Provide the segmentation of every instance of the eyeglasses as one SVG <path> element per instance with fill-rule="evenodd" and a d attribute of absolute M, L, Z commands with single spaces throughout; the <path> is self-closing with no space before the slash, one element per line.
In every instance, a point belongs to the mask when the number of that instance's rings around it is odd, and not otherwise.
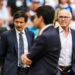
<path fill-rule="evenodd" d="M 59 16 L 59 18 L 65 18 L 66 19 L 71 17 L 68 16 Z"/>

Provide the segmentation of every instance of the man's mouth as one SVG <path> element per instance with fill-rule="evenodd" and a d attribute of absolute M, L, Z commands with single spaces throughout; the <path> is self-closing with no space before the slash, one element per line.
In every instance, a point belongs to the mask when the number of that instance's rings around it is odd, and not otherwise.
<path fill-rule="evenodd" d="M 22 27 L 18 27 L 16 28 L 20 28 Z"/>

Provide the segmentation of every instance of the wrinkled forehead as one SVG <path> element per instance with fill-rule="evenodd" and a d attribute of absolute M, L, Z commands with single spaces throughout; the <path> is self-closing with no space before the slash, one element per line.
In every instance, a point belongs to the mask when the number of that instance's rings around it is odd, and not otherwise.
<path fill-rule="evenodd" d="M 72 17 L 72 16 L 69 10 L 64 10 L 66 9 L 59 11 L 58 17 L 59 16 L 65 16 Z"/>

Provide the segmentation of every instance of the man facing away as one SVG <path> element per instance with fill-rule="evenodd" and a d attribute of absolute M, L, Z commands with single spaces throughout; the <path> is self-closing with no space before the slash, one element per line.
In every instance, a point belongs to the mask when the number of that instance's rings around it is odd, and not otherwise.
<path fill-rule="evenodd" d="M 53 24 L 54 14 L 54 9 L 52 7 L 48 6 L 42 6 L 38 8 L 37 8 L 35 12 L 35 17 L 33 23 L 34 21 L 34 26 L 35 28 L 39 28 L 41 30 L 40 32 L 40 36 L 38 36 L 34 42 L 34 43 L 31 49 L 30 53 L 27 53 L 25 56 L 24 53 L 21 57 L 22 63 L 25 64 L 31 64 L 31 65 L 28 75 L 56 75 L 57 69 L 58 60 L 60 51 L 60 43 L 59 36 L 55 29 L 53 27 L 52 22 Z"/>

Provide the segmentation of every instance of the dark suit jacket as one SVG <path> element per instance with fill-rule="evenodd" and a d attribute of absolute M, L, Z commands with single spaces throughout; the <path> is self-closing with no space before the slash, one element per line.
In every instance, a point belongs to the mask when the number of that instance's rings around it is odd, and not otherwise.
<path fill-rule="evenodd" d="M 5 75 L 17 75 L 17 71 L 18 61 L 18 47 L 16 35 L 15 29 L 12 29 L 12 30 L 5 32 L 2 34 L 1 40 L 0 44 L 1 42 L 0 47 L 0 65 L 1 63 L 3 67 L 2 74 Z M 26 36 L 27 36 L 28 44 L 28 50 L 30 50 L 30 48 L 33 42 L 34 36 L 34 35 L 31 31 L 25 30 Z"/>
<path fill-rule="evenodd" d="M 72 38 L 72 67 L 73 75 L 75 75 L 75 30 L 72 30 L 71 28 Z"/>
<path fill-rule="evenodd" d="M 2 33 L 8 30 L 6 29 L 8 28 L 3 27 L 0 27 L 0 37 Z"/>
<path fill-rule="evenodd" d="M 71 29 L 72 41 L 72 70 L 74 75 L 75 75 L 75 30 Z M 59 28 L 56 29 L 58 33 L 59 35 Z"/>
<path fill-rule="evenodd" d="M 55 29 L 54 30 L 53 26 L 49 27 L 48 28 L 44 30 L 43 34 L 36 38 L 36 40 L 35 40 L 30 52 L 30 55 L 28 55 L 28 58 L 32 60 L 32 64 L 30 68 L 29 74 L 27 75 L 56 75 L 57 69 L 58 60 L 60 52 L 60 43 L 59 36 Z"/>

